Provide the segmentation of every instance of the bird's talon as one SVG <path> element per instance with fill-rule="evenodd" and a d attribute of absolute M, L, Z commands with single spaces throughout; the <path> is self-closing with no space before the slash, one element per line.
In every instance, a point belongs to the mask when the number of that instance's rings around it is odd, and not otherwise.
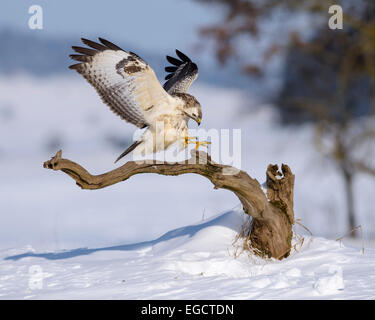
<path fill-rule="evenodd" d="M 190 143 L 196 143 L 197 139 L 197 137 L 187 137 L 189 136 L 185 137 L 184 147 L 185 145 L 185 147 Z M 191 140 L 195 140 L 196 141 L 191 141 Z"/>
<path fill-rule="evenodd" d="M 198 146 L 204 146 L 208 147 L 206 146 L 212 143 L 208 141 L 201 141 L 201 142 L 199 141 L 194 142 L 196 143 L 195 151 L 196 150 L 200 147 Z"/>

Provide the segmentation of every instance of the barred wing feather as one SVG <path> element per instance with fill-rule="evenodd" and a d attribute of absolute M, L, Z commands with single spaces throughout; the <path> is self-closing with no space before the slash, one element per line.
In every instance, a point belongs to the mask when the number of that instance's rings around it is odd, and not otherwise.
<path fill-rule="evenodd" d="M 82 42 L 90 48 L 72 46 L 73 50 L 80 54 L 70 54 L 71 58 L 80 62 L 69 67 L 75 70 L 83 76 L 97 91 L 104 103 L 108 105 L 112 111 L 118 115 L 123 119 L 141 128 L 148 126 L 152 123 L 154 114 L 161 112 L 164 107 L 167 106 L 171 98 L 167 92 L 163 89 L 151 67 L 142 59 L 137 55 L 131 52 L 127 52 L 109 41 L 99 38 L 100 44 L 83 38 Z"/>

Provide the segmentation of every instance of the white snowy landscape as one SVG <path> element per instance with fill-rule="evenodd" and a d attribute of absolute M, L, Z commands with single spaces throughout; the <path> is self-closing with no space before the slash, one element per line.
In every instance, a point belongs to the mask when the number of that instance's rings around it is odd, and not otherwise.
<path fill-rule="evenodd" d="M 375 228 L 373 203 L 375 180 L 360 174 L 355 181 L 355 194 L 357 219 L 364 233 L 364 254 L 361 239 L 353 241 L 346 237 L 339 241 L 334 240 L 348 233 L 343 183 L 333 164 L 316 151 L 313 142 L 313 128 L 308 125 L 287 128 L 276 125 L 277 116 L 269 105 L 259 104 L 240 90 L 216 88 L 199 83 L 193 85 L 191 92 L 203 106 L 203 128 L 242 129 L 242 169 L 263 184 L 267 164 L 288 164 L 295 175 L 295 216 L 312 232 L 313 236 L 296 224 L 293 242 L 295 246 L 290 256 L 282 261 L 264 260 L 240 251 L 241 243 L 235 239 L 247 217 L 242 211 L 237 198 L 229 191 L 215 190 L 208 180 L 192 174 L 175 177 L 152 175 L 137 175 L 126 181 L 101 190 L 83 191 L 65 174 L 44 169 L 43 162 L 49 159 L 61 148 L 64 156 L 81 164 L 91 172 L 96 174 L 111 170 L 127 161 L 129 157 L 114 166 L 114 160 L 131 142 L 134 128 L 110 112 L 87 83 L 77 76 L 42 78 L 20 75 L 0 77 L 0 299 L 375 299 Z"/>

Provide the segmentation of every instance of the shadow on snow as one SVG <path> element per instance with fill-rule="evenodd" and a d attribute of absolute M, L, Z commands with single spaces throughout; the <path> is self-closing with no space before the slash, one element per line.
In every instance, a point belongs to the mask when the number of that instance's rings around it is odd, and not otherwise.
<path fill-rule="evenodd" d="M 172 230 L 166 233 L 160 237 L 154 240 L 147 241 L 131 244 L 120 245 L 108 247 L 96 248 L 81 248 L 59 252 L 39 253 L 28 252 L 21 254 L 6 257 L 4 260 L 11 260 L 15 261 L 29 257 L 42 258 L 50 260 L 56 260 L 72 258 L 79 256 L 88 255 L 100 251 L 111 251 L 115 250 L 124 251 L 138 250 L 155 245 L 161 242 L 184 236 L 192 237 L 198 232 L 203 229 L 212 226 L 225 226 L 234 229 L 241 226 L 233 226 L 233 217 L 233 211 L 229 211 L 214 217 L 207 221 L 196 225 L 192 225 Z"/>

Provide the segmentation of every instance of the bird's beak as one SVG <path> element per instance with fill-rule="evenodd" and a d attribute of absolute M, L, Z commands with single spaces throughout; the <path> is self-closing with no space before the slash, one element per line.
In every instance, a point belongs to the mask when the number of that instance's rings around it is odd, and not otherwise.
<path fill-rule="evenodd" d="M 198 123 L 198 127 L 201 123 L 201 118 L 199 118 L 195 121 Z"/>

